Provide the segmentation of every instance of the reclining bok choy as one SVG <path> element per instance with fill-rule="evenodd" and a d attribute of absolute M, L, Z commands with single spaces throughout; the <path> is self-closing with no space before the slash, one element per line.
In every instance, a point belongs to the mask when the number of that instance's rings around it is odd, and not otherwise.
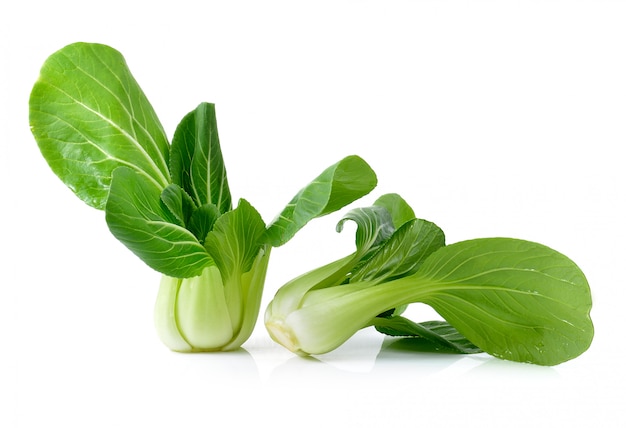
<path fill-rule="evenodd" d="M 336 227 L 341 232 L 346 221 L 356 222 L 356 250 L 351 254 L 297 277 L 280 288 L 266 310 L 265 325 L 272 339 L 299 355 L 322 354 L 334 350 L 362 328 L 374 326 L 379 331 L 392 336 L 413 337 L 429 341 L 439 350 L 463 353 L 486 352 L 501 359 L 545 365 L 555 365 L 579 356 L 590 346 L 594 331 L 590 317 L 591 297 L 587 280 L 577 265 L 565 256 L 541 244 L 510 238 L 492 238 L 469 240 L 445 246 L 443 231 L 434 223 L 416 218 L 411 207 L 397 194 L 388 194 L 379 198 L 372 206 L 349 211 Z M 408 305 L 417 302 L 429 305 L 445 319 L 418 323 L 409 320 L 401 315 Z"/>

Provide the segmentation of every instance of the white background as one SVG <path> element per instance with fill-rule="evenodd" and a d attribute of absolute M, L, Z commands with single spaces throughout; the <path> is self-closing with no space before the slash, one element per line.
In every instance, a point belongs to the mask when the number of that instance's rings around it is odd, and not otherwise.
<path fill-rule="evenodd" d="M 0 427 L 42 427 L 235 426 L 468 426 L 626 427 L 622 406 L 625 395 L 624 348 L 625 173 L 623 147 L 626 135 L 626 3 L 606 0 L 434 1 L 199 2 L 66 1 L 26 1 L 0 5 L 0 81 L 2 272 L 0 306 Z M 241 352 L 189 355 L 171 353 L 157 339 L 152 324 L 152 307 L 160 278 L 109 235 L 102 213 L 84 205 L 49 171 L 28 129 L 28 96 L 44 59 L 58 49 L 74 41 L 103 42 L 121 51 L 171 137 L 180 118 L 202 101 L 216 102 L 221 141 L 234 198 L 246 197 L 269 222 L 295 192 L 327 166 L 348 154 L 360 154 L 379 174 L 379 188 L 356 204 L 366 205 L 385 192 L 399 192 L 413 206 L 418 216 L 435 222 L 446 232 L 448 243 L 478 237 L 509 236 L 542 242 L 568 255 L 585 271 L 593 291 L 596 335 L 589 351 L 572 361 L 550 368 L 504 362 L 487 356 L 445 356 L 400 353 L 372 331 L 363 331 L 337 350 L 316 360 L 297 358 L 270 341 L 261 322 Z M 263 305 L 292 276 L 352 251 L 353 231 L 333 232 L 340 213 L 313 222 L 289 244 L 273 251 Z M 411 308 L 417 321 L 433 317 L 427 308 Z"/>

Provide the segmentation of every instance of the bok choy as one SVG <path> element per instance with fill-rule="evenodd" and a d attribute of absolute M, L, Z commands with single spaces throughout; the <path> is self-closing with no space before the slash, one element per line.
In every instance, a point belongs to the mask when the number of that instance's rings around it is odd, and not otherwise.
<path fill-rule="evenodd" d="M 415 217 L 413 210 L 398 194 L 387 194 L 378 199 L 372 206 L 350 210 L 336 227 L 341 232 L 346 221 L 356 222 L 356 250 L 351 254 L 297 277 L 280 288 L 266 309 L 265 324 L 272 339 L 299 355 L 321 354 L 334 350 L 360 329 L 373 326 L 382 333 L 394 336 L 419 338 L 434 344 L 437 349 L 465 353 L 486 352 L 501 359 L 545 365 L 555 365 L 579 356 L 591 345 L 594 329 L 590 318 L 591 296 L 586 277 L 575 263 L 560 253 L 541 244 L 510 238 L 490 238 L 470 240 L 446 245 L 443 231 L 435 224 Z M 407 305 L 418 302 L 428 304 L 445 319 L 416 323 L 402 316 Z"/>
<path fill-rule="evenodd" d="M 201 103 L 181 120 L 170 142 L 152 106 L 131 73 L 122 55 L 108 45 L 75 42 L 52 54 L 44 63 L 29 100 L 29 118 L 32 132 L 43 156 L 54 173 L 87 205 L 103 211 L 110 232 L 147 265 L 163 275 L 155 304 L 155 325 L 161 340 L 172 350 L 186 352 L 229 350 L 238 348 L 249 338 L 257 320 L 271 248 L 283 245 L 309 221 L 337 210 L 370 192 L 377 184 L 376 175 L 365 161 L 357 156 L 348 156 L 327 168 L 319 176 L 297 193 L 275 220 L 266 225 L 259 213 L 247 200 L 241 199 L 233 206 L 217 130 L 215 107 L 209 103 Z"/>

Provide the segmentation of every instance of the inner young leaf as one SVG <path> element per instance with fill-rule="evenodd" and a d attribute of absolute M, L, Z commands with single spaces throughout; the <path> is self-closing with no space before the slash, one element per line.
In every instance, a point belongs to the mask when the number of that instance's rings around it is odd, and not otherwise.
<path fill-rule="evenodd" d="M 193 211 L 188 224 L 188 228 L 196 237 L 201 244 L 204 244 L 208 233 L 211 232 L 216 221 L 220 215 L 218 208 L 212 204 L 205 204 Z"/>
<path fill-rule="evenodd" d="M 170 171 L 173 182 L 182 187 L 193 199 L 198 207 L 206 204 L 213 204 L 218 208 L 220 213 L 224 213 L 232 209 L 231 196 L 218 136 L 214 104 L 201 103 L 197 108 L 186 115 L 178 125 L 172 141 L 170 159 Z"/>
<path fill-rule="evenodd" d="M 171 216 L 172 223 L 178 224 L 179 226 L 186 227 L 192 214 L 196 208 L 194 202 L 184 189 L 177 185 L 172 183 L 165 188 L 161 194 L 161 200 L 167 209 L 167 211 Z"/>

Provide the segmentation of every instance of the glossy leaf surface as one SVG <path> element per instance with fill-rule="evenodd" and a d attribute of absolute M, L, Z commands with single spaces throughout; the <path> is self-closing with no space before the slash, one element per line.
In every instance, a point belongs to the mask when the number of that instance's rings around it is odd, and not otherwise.
<path fill-rule="evenodd" d="M 274 246 L 280 246 L 288 241 L 305 225 L 312 219 L 326 215 L 339 209 L 358 199 L 372 191 L 378 183 L 375 173 L 365 161 L 358 156 L 352 155 L 345 158 L 328 168 L 309 184 L 299 191 L 275 220 L 268 226 L 267 237 L 270 244 Z"/>
<path fill-rule="evenodd" d="M 150 103 L 130 72 L 122 55 L 111 47 L 98 44 L 76 43 L 67 46 L 53 54 L 45 61 L 38 80 L 33 87 L 29 101 L 30 123 L 32 132 L 44 157 L 55 174 L 82 200 L 89 205 L 99 209 L 104 209 L 114 169 L 122 165 L 131 168 L 158 187 L 163 188 L 170 182 L 168 166 L 169 146 L 166 135 Z"/>
<path fill-rule="evenodd" d="M 589 314 L 592 306 L 589 286 L 583 272 L 567 257 L 541 244 L 509 238 L 486 238 L 460 242 L 444 247 L 428 258 L 416 275 L 411 278 L 415 283 L 416 293 L 424 295 L 417 300 L 431 306 L 464 336 L 486 352 L 504 359 L 546 365 L 554 365 L 578 356 L 590 346 L 594 331 Z"/>

